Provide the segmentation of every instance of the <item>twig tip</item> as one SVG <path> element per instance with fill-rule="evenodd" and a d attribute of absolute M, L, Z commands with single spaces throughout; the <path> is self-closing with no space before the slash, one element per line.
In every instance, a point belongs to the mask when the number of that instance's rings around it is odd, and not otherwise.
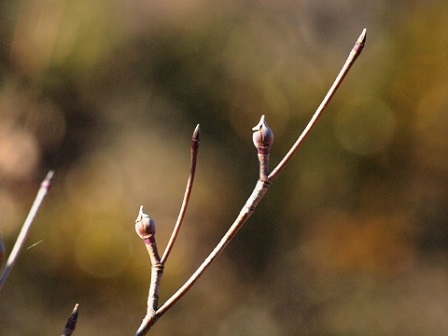
<path fill-rule="evenodd" d="M 199 140 L 200 132 L 200 126 L 198 123 L 193 133 L 192 139 L 193 141 L 197 141 Z"/>
<path fill-rule="evenodd" d="M 354 54 L 354 55 L 351 61 L 353 62 L 359 55 L 362 51 L 365 45 L 366 41 L 366 29 L 365 27 L 362 31 L 355 44 L 352 51 Z"/>
<path fill-rule="evenodd" d="M 52 177 L 53 179 L 54 174 L 54 170 L 49 170 L 44 180 L 44 181 L 48 182 L 51 181 Z"/>
<path fill-rule="evenodd" d="M 359 38 L 358 37 L 358 42 L 364 44 L 365 44 L 366 40 L 366 31 L 367 31 L 365 27 L 362 31 L 362 32 Z"/>
<path fill-rule="evenodd" d="M 43 181 L 42 181 L 41 185 L 41 189 L 48 191 L 51 187 L 51 181 L 54 175 L 54 170 L 49 170 L 47 174 Z"/>

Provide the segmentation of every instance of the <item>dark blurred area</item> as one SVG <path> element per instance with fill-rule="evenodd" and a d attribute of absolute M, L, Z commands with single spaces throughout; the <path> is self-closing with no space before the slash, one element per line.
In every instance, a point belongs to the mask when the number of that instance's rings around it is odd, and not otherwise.
<path fill-rule="evenodd" d="M 246 335 L 261 336 L 320 335 L 442 335 L 448 332 L 448 3 L 443 0 L 394 2 L 390 1 L 237 1 L 219 2 L 178 0 L 166 1 L 118 0 L 32 0 L 24 1 L 0 1 L 0 231 L 9 254 L 42 179 L 50 168 L 55 170 L 54 186 L 39 214 L 17 264 L 0 294 L 0 335 L 47 335 L 60 333 L 75 303 L 81 304 L 76 335 L 133 335 L 145 313 L 151 263 L 133 227 L 141 203 L 156 223 L 159 249 L 164 249 L 178 214 L 188 174 L 190 139 L 196 124 L 201 124 L 201 144 L 196 180 L 187 217 L 164 273 L 161 302 L 167 299 L 190 275 L 214 247 L 247 199 L 258 177 L 258 164 L 251 131 L 263 113 L 276 136 L 270 163 L 276 165 L 296 139 L 323 98 L 364 26 L 367 30 L 367 46 L 311 135 L 271 188 L 248 223 L 198 283 L 149 333 L 161 335 Z"/>

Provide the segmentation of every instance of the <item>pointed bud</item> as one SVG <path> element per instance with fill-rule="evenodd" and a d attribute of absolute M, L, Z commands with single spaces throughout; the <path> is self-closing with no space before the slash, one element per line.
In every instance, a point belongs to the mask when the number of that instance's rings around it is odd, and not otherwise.
<path fill-rule="evenodd" d="M 267 124 L 265 120 L 265 116 L 263 115 L 260 120 L 258 124 L 252 129 L 254 131 L 253 136 L 253 142 L 259 154 L 269 154 L 269 152 L 274 140 L 274 134 Z"/>
<path fill-rule="evenodd" d="M 200 139 L 200 126 L 198 123 L 193 133 L 192 137 L 192 141 L 199 141 Z"/>
<path fill-rule="evenodd" d="M 156 232 L 155 226 L 155 222 L 143 211 L 143 206 L 141 206 L 140 209 L 139 213 L 136 220 L 135 221 L 135 229 L 137 234 L 143 239 L 147 239 L 151 236 L 154 236 Z"/>

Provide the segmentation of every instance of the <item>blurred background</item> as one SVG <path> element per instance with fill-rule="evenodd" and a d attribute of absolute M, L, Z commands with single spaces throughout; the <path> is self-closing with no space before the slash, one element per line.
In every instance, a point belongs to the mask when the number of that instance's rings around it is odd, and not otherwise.
<path fill-rule="evenodd" d="M 367 28 L 367 46 L 311 135 L 275 182 L 251 219 L 193 289 L 156 324 L 150 335 L 239 335 L 266 336 L 313 335 L 440 335 L 448 333 L 448 7 L 446 0 L 420 1 L 245 0 L 224 2 L 180 0 L 156 1 L 130 0 L 32 0 L 24 1 L 0 1 L 0 231 L 9 254 L 42 179 L 50 168 L 55 170 L 54 186 L 39 214 L 17 264 L 0 294 L 0 335 L 58 335 L 76 302 L 81 305 L 76 335 L 133 335 L 145 313 L 150 267 L 144 246 L 133 230 L 140 204 L 156 222 L 159 251 L 164 249 L 178 213 L 188 175 L 190 139 L 196 124 L 201 124 L 201 144 L 196 180 L 187 217 L 164 273 L 160 302 L 164 302 L 190 275 L 214 247 L 238 213 L 258 178 L 258 165 L 250 131 L 264 113 L 276 136 L 270 163 L 276 165 L 300 133 L 331 84 L 363 28 Z"/>

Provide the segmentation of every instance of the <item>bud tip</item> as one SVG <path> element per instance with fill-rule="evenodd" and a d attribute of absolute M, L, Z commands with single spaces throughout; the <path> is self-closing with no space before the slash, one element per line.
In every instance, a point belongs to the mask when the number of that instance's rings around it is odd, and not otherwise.
<path fill-rule="evenodd" d="M 267 124 L 265 116 L 263 114 L 258 124 L 251 129 L 254 131 L 253 136 L 253 142 L 259 154 L 268 154 L 273 143 L 274 139 L 274 135 L 271 129 Z"/>

